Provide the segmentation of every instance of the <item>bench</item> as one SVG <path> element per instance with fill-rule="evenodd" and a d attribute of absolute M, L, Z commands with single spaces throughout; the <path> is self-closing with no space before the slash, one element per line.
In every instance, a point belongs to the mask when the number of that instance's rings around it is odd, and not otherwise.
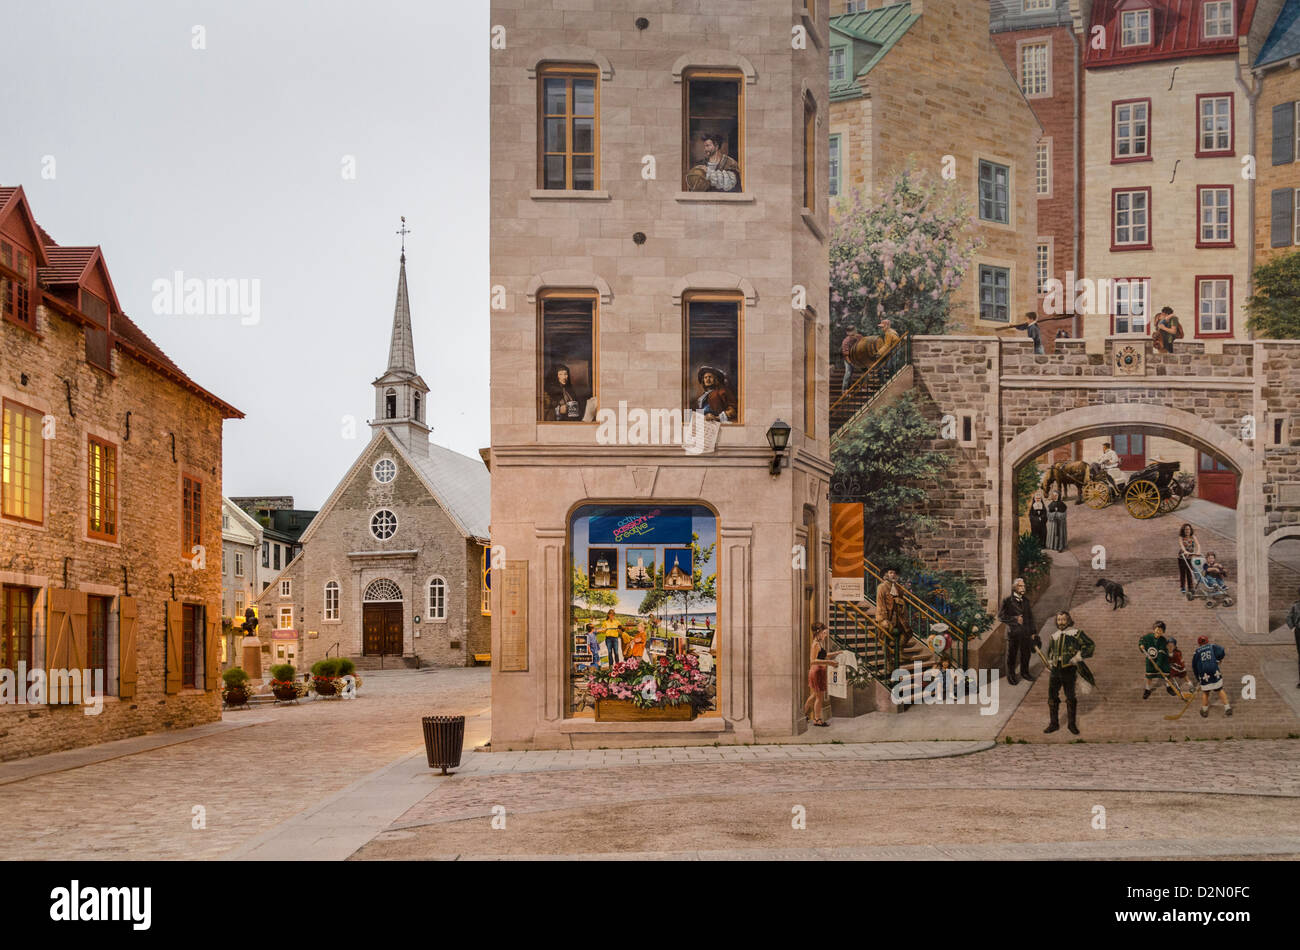
<path fill-rule="evenodd" d="M 473 654 L 473 659 L 476 664 L 484 664 L 491 665 L 491 654 L 490 653 L 477 653 Z"/>

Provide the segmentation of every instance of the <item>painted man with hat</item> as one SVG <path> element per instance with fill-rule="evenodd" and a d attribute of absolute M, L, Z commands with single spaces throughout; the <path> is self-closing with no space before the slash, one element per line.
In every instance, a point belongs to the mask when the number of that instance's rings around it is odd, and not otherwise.
<path fill-rule="evenodd" d="M 697 379 L 702 388 L 701 394 L 697 397 L 696 410 L 704 413 L 708 421 L 730 422 L 735 420 L 738 414 L 735 396 L 727 386 L 725 374 L 720 370 L 710 365 L 704 365 L 698 370 Z"/>

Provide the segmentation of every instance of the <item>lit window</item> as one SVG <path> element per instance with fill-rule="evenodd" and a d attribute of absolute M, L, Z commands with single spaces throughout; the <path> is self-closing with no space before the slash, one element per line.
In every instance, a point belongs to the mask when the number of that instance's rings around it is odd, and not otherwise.
<path fill-rule="evenodd" d="M 1211 0 L 1203 4 L 1203 34 L 1206 39 L 1231 37 L 1234 33 L 1234 17 L 1232 0 Z"/>
<path fill-rule="evenodd" d="M 43 522 L 44 462 L 44 440 L 42 436 L 42 414 L 25 406 L 5 400 L 3 404 L 3 432 L 0 455 L 0 506 L 4 516 L 36 523 Z"/>
<path fill-rule="evenodd" d="M 1123 47 L 1149 45 L 1151 41 L 1151 9 L 1122 12 L 1121 33 L 1121 43 Z"/>
<path fill-rule="evenodd" d="M 278 607 L 278 629 L 292 629 L 293 625 L 292 606 L 287 605 Z"/>
<path fill-rule="evenodd" d="M 340 588 L 338 582 L 330 581 L 324 587 L 324 604 L 323 619 L 329 621 L 339 620 L 339 594 Z"/>
<path fill-rule="evenodd" d="M 1198 155 L 1228 153 L 1233 151 L 1232 133 L 1232 97 L 1228 95 L 1198 97 L 1199 126 L 1198 147 Z"/>
<path fill-rule="evenodd" d="M 1020 48 L 1020 83 L 1026 96 L 1043 96 L 1050 95 L 1049 48 L 1047 42 L 1025 43 Z"/>
<path fill-rule="evenodd" d="M 552 190 L 595 190 L 598 186 L 598 120 L 597 97 L 598 73 L 595 67 L 545 67 L 539 73 L 541 105 L 539 120 L 541 166 L 539 170 L 539 187 Z"/>
<path fill-rule="evenodd" d="M 1231 333 L 1231 280 L 1225 277 L 1198 278 L 1198 335 L 1227 335 Z"/>
<path fill-rule="evenodd" d="M 1232 189 L 1225 187 L 1202 187 L 1198 189 L 1199 196 L 1200 218 L 1198 241 L 1202 244 L 1230 244 L 1232 240 L 1231 228 L 1232 224 Z"/>
<path fill-rule="evenodd" d="M 373 514 L 370 525 L 370 529 L 374 537 L 380 540 L 386 540 L 392 537 L 397 528 L 397 520 L 395 515 L 391 510 L 383 509 Z"/>
<path fill-rule="evenodd" d="M 980 319 L 997 322 L 1009 322 L 1010 302 L 1009 304 L 1010 270 L 1007 268 L 980 264 L 979 269 L 979 298 Z"/>
<path fill-rule="evenodd" d="M 1009 223 L 1009 167 L 988 161 L 980 160 L 979 165 L 979 216 L 981 220 L 1003 224 Z"/>
<path fill-rule="evenodd" d="M 1149 190 L 1136 190 L 1134 191 L 1118 191 L 1114 193 L 1113 218 L 1113 245 L 1145 248 L 1150 246 L 1150 235 L 1148 222 L 1149 206 Z"/>
<path fill-rule="evenodd" d="M 446 620 L 446 583 L 441 577 L 436 577 L 430 580 L 428 588 L 428 620 Z"/>
<path fill-rule="evenodd" d="M 1112 299 L 1114 303 L 1113 321 L 1115 334 L 1145 334 L 1147 330 L 1147 321 L 1149 290 L 1149 280 L 1145 278 L 1131 278 L 1127 280 L 1116 280 L 1112 286 Z"/>
<path fill-rule="evenodd" d="M 88 438 L 88 535 L 93 538 L 110 541 L 116 541 L 118 480 L 116 447 L 93 437 Z M 225 558 L 223 549 L 223 575 L 225 572 Z"/>
<path fill-rule="evenodd" d="M 1113 105 L 1113 160 L 1125 160 L 1144 159 L 1149 157 L 1149 123 L 1150 103 L 1148 99 L 1129 102 L 1118 102 Z"/>

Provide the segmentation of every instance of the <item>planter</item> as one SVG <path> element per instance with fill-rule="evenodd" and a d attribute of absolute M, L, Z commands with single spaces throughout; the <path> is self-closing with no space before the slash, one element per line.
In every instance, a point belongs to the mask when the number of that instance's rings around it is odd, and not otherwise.
<path fill-rule="evenodd" d="M 223 698 L 227 706 L 234 707 L 238 707 L 246 705 L 251 695 L 251 690 L 245 687 L 227 687 L 223 692 Z"/>
<path fill-rule="evenodd" d="M 272 692 L 276 699 L 282 701 L 290 701 L 298 699 L 298 693 L 296 685 L 291 682 L 286 684 L 272 684 Z"/>
<path fill-rule="evenodd" d="M 338 684 L 336 680 L 323 678 L 315 678 L 313 681 L 313 688 L 319 696 L 333 696 L 337 694 L 338 690 Z"/>
<path fill-rule="evenodd" d="M 674 706 L 669 705 L 651 708 L 643 708 L 636 706 L 631 700 L 613 699 L 598 699 L 596 703 L 596 722 L 649 722 L 690 721 L 697 717 L 695 707 L 690 703 L 684 703 Z"/>

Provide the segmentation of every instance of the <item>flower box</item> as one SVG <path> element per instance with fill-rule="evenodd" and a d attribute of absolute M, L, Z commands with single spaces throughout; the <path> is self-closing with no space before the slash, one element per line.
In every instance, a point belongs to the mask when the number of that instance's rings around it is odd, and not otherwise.
<path fill-rule="evenodd" d="M 635 722 L 692 721 L 696 716 L 695 708 L 690 702 L 649 708 L 638 707 L 631 700 L 615 699 L 597 699 L 596 704 L 596 722 Z"/>

